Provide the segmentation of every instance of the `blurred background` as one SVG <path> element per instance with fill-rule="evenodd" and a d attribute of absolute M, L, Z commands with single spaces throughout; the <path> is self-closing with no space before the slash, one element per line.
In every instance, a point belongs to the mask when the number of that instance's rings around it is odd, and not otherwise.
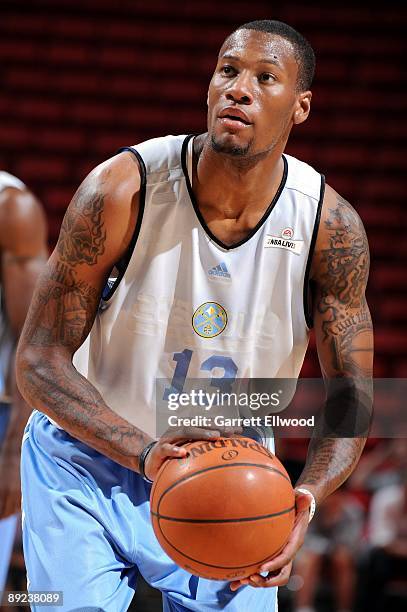
<path fill-rule="evenodd" d="M 310 119 L 293 131 L 287 152 L 304 160 L 326 175 L 327 182 L 354 205 L 367 228 L 372 260 L 368 297 L 375 327 L 375 377 L 407 378 L 407 289 L 406 278 L 407 250 L 406 170 L 407 100 L 405 61 L 407 54 L 407 3 L 387 1 L 380 7 L 344 2 L 330 6 L 325 2 L 214 1 L 197 2 L 154 0 L 0 0 L 0 168 L 18 176 L 43 201 L 49 224 L 50 249 L 54 246 L 65 209 L 80 182 L 93 167 L 114 154 L 119 147 L 166 134 L 205 132 L 207 87 L 220 45 L 226 36 L 242 22 L 265 18 L 284 20 L 306 36 L 316 51 L 317 65 Z M 287 587 L 281 590 L 280 609 L 284 612 L 368 611 L 405 609 L 407 601 L 407 531 L 406 440 L 375 440 L 369 440 L 360 464 L 346 486 L 329 498 L 314 520 Z M 301 470 L 306 454 L 306 441 L 284 440 L 279 453 L 294 479 Z M 24 565 L 20 545 L 16 544 L 8 589 L 25 589 Z M 136 609 L 149 612 L 160 610 L 160 595 L 140 582 Z M 308 377 L 320 375 L 313 340 L 301 375 Z"/>

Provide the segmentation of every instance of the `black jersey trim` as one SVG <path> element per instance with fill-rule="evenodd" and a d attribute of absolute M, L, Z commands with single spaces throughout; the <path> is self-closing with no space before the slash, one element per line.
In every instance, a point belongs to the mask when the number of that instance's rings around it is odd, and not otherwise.
<path fill-rule="evenodd" d="M 188 173 L 187 164 L 187 151 L 189 142 L 195 135 L 190 135 L 185 138 L 182 148 L 181 155 L 181 162 L 186 182 L 187 187 L 191 202 L 197 217 L 203 229 L 209 238 L 219 246 L 224 249 L 229 251 L 239 247 L 249 241 L 264 224 L 277 203 L 286 183 L 288 172 L 288 163 L 285 156 L 282 156 L 284 165 L 283 175 L 280 184 L 274 197 L 264 214 L 256 225 L 243 240 L 240 241 L 231 245 L 226 245 L 213 234 L 208 227 L 199 209 Z"/>
<path fill-rule="evenodd" d="M 316 241 L 319 228 L 321 213 L 325 190 L 325 176 L 321 174 L 321 179 L 320 196 L 317 208 L 312 236 L 308 256 L 304 278 L 303 293 L 304 314 L 307 326 L 311 329 L 313 326 L 313 317 L 310 311 L 311 294 L 310 291 L 310 280 L 309 278 L 311 266 L 315 248 Z"/>
<path fill-rule="evenodd" d="M 145 208 L 146 184 L 146 169 L 144 161 L 138 151 L 134 148 L 130 146 L 120 148 L 117 152 L 117 154 L 126 151 L 131 152 L 136 158 L 139 164 L 140 170 L 140 187 L 139 210 L 136 224 L 130 244 L 125 254 L 114 266 L 118 271 L 118 275 L 114 282 L 111 286 L 106 285 L 105 290 L 107 286 L 108 290 L 103 292 L 103 301 L 106 302 L 111 299 L 126 271 L 135 248 L 140 231 Z"/>

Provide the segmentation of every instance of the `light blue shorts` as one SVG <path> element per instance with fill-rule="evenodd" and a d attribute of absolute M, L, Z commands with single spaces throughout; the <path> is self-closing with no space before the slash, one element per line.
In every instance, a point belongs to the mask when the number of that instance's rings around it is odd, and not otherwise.
<path fill-rule="evenodd" d="M 150 522 L 149 509 L 150 486 L 136 473 L 119 465 L 56 427 L 41 413 L 35 411 L 27 426 L 22 449 L 23 523 L 23 540 L 29 591 L 63 591 L 64 603 L 62 607 L 47 607 L 48 611 L 124 612 L 128 609 L 136 588 L 136 579 L 139 571 L 150 585 L 162 591 L 164 612 L 206 612 L 220 610 L 227 612 L 274 612 L 277 608 L 277 589 L 256 589 L 246 585 L 233 593 L 229 583 L 198 578 L 179 568 L 162 550 L 155 536 Z"/>

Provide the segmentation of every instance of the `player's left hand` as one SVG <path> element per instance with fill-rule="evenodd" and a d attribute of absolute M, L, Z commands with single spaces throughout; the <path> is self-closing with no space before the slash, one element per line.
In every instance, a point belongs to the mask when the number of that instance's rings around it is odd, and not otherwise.
<path fill-rule="evenodd" d="M 229 585 L 233 592 L 244 585 L 249 585 L 258 588 L 266 588 L 282 586 L 288 583 L 292 567 L 293 560 L 297 552 L 301 547 L 304 541 L 309 522 L 309 512 L 311 504 L 311 496 L 295 490 L 296 515 L 292 532 L 284 548 L 274 557 L 269 561 L 265 562 L 260 568 L 260 572 L 268 572 L 268 576 L 263 576 L 259 573 L 254 574 L 244 579 L 233 581 Z"/>

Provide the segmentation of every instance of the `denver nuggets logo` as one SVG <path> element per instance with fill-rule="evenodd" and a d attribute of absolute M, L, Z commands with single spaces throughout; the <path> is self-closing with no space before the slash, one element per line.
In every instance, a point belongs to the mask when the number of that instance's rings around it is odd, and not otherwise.
<path fill-rule="evenodd" d="M 223 332 L 227 324 L 227 314 L 224 308 L 219 304 L 212 302 L 206 302 L 197 308 L 192 319 L 192 325 L 195 332 L 200 336 L 206 338 L 212 338 Z"/>

